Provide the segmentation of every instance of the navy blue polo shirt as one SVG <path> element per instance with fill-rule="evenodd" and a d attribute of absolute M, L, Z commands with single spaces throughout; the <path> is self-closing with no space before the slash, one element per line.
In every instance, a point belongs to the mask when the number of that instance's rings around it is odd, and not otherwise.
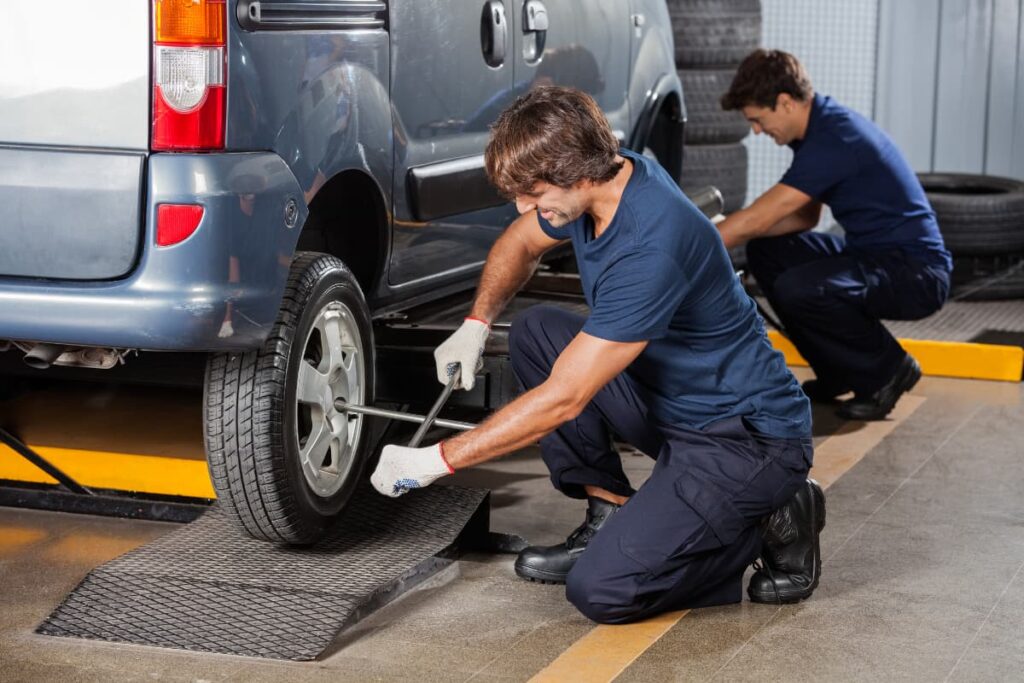
<path fill-rule="evenodd" d="M 835 218 L 845 231 L 847 244 L 852 248 L 869 251 L 899 249 L 910 257 L 927 264 L 940 264 L 952 269 L 951 257 L 944 246 L 935 215 L 919 181 L 900 151 L 884 131 L 863 116 L 836 103 L 831 97 L 814 94 L 808 126 L 804 138 L 788 144 L 795 151 L 792 163 L 780 182 L 797 189 L 829 206 Z"/>
<path fill-rule="evenodd" d="M 558 229 L 537 214 L 543 231 L 554 239 L 572 239 L 585 297 L 591 311 L 582 331 L 598 338 L 618 342 L 649 341 L 649 345 L 627 370 L 654 417 L 664 423 L 701 429 L 720 419 L 743 416 L 755 431 L 779 438 L 809 438 L 811 423 L 810 405 L 780 354 L 768 342 L 763 321 L 738 281 L 716 227 L 690 202 L 660 165 L 632 152 L 621 152 L 634 166 L 616 212 L 607 229 L 595 240 L 593 220 L 588 214 Z"/>

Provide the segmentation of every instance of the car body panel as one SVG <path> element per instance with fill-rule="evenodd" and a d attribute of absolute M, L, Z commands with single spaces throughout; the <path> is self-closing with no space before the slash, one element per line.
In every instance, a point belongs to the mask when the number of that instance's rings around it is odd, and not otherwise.
<path fill-rule="evenodd" d="M 206 351 L 252 349 L 267 337 L 280 307 L 289 265 L 312 204 L 355 172 L 368 180 L 382 207 L 378 225 L 363 225 L 335 215 L 327 228 L 343 241 L 351 231 L 379 230 L 380 274 L 363 288 L 372 309 L 379 312 L 472 286 L 490 246 L 515 215 L 514 207 L 487 191 L 482 159 L 490 122 L 517 96 L 538 84 L 555 83 L 588 89 L 599 100 L 619 138 L 637 150 L 645 144 L 644 128 L 667 97 L 683 98 L 674 68 L 671 28 L 663 1 L 647 0 L 495 0 L 506 14 L 507 54 L 502 65 L 487 65 L 480 31 L 484 0 L 397 0 L 295 4 L 295 12 L 272 15 L 284 3 L 264 3 L 268 11 L 260 17 L 253 0 L 228 0 L 226 150 L 192 154 L 149 152 L 150 60 L 149 1 L 113 0 L 139 26 L 112 49 L 132 66 L 116 70 L 105 53 L 86 63 L 110 73 L 83 86 L 81 112 L 106 112 L 109 119 L 97 130 L 72 115 L 63 117 L 67 131 L 51 119 L 25 120 L 35 107 L 52 106 L 54 96 L 79 80 L 51 82 L 11 109 L 31 78 L 0 76 L 0 113 L 18 112 L 24 127 L 0 120 L 0 159 L 16 159 L 32 184 L 30 220 L 12 218 L 15 203 L 0 206 L 0 243 L 12 250 L 5 263 L 17 277 L 0 276 L 0 339 L 121 348 Z M 71 236 L 67 216 L 92 191 L 95 203 L 80 214 L 75 238 L 94 233 L 97 245 L 116 242 L 101 269 L 65 260 L 63 267 L 12 267 L 29 249 Z M 0 12 L 37 37 L 44 12 L 61 25 L 60 34 L 104 35 L 107 14 L 70 0 L 55 0 L 27 13 L 18 4 Z M 197 232 L 179 245 L 158 249 L 153 234 L 158 203 L 201 203 L 205 213 Z M 80 165 L 75 182 L 60 181 L 61 164 L 97 158 L 134 166 L 107 182 L 95 168 Z M 542 54 L 529 51 L 538 34 L 526 27 L 526 11 L 542 7 L 548 13 Z M 50 46 L 67 61 L 84 45 L 84 38 L 67 39 L 67 46 Z M 0 171 L 0 191 L 9 199 L 16 184 Z M 107 225 L 98 219 L 101 212 L 120 214 Z M 67 185 L 46 193 L 47 182 Z"/>
<path fill-rule="evenodd" d="M 289 199 L 296 202 L 295 224 L 300 225 L 306 216 L 301 190 L 287 164 L 274 153 L 207 154 L 158 154 L 150 156 L 145 243 L 139 264 L 127 278 L 111 281 L 75 282 L 34 279 L 0 278 L 0 314 L 3 338 L 24 341 L 44 340 L 60 344 L 151 350 L 245 350 L 259 345 L 276 319 L 299 229 L 287 227 L 286 210 Z M 204 216 L 195 233 L 181 243 L 167 247 L 155 247 L 155 207 L 163 203 L 198 203 L 204 207 Z"/>

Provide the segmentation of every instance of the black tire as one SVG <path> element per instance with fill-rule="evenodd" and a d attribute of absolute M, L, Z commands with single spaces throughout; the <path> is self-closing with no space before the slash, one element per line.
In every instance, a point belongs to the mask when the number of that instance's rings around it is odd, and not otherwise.
<path fill-rule="evenodd" d="M 299 252 L 293 261 L 278 319 L 263 346 L 252 352 L 213 354 L 208 360 L 205 379 L 205 427 L 208 468 L 220 503 L 252 537 L 280 543 L 308 544 L 320 537 L 351 497 L 368 460 L 369 430 L 362 417 L 333 415 L 334 420 L 345 420 L 345 453 L 340 442 L 328 441 L 327 459 L 316 470 L 327 478 L 331 465 L 339 470 L 332 481 L 338 487 L 326 495 L 316 492 L 300 462 L 302 432 L 311 438 L 317 422 L 324 424 L 333 417 L 325 411 L 312 418 L 308 404 L 300 403 L 297 394 L 301 364 L 316 367 L 348 349 L 351 366 L 364 377 L 362 396 L 333 396 L 370 404 L 373 400 L 373 345 L 371 321 L 366 301 L 351 271 L 336 257 L 312 252 Z M 333 351 L 324 349 L 327 320 L 336 320 L 338 342 Z M 349 334 L 347 348 L 342 330 Z"/>
<path fill-rule="evenodd" d="M 712 70 L 679 70 L 678 74 L 682 83 L 687 116 L 684 137 L 686 144 L 719 144 L 740 142 L 750 131 L 750 126 L 740 111 L 723 111 L 718 100 L 729 89 L 736 69 L 714 69 Z"/>
<path fill-rule="evenodd" d="M 676 65 L 683 68 L 701 68 L 736 65 L 760 44 L 762 20 L 760 0 L 666 0 L 673 28 Z"/>
<path fill-rule="evenodd" d="M 955 300 L 970 301 L 1024 299 L 1024 253 L 989 256 L 954 256 L 954 267 L 952 278 L 951 297 Z"/>
<path fill-rule="evenodd" d="M 947 249 L 958 255 L 992 255 L 1024 251 L 1024 181 L 993 176 L 949 173 L 921 173 L 918 177 L 935 212 Z"/>
<path fill-rule="evenodd" d="M 747 188 L 747 148 L 741 143 L 717 145 L 684 145 L 683 169 L 680 179 L 680 185 L 684 192 L 692 192 L 709 184 L 718 188 L 722 194 L 724 202 L 723 212 L 727 214 L 742 208 L 746 200 Z"/>

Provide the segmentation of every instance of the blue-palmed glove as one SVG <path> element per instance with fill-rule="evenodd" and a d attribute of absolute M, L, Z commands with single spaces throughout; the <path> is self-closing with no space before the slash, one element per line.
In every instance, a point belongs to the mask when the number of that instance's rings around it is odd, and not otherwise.
<path fill-rule="evenodd" d="M 454 473 L 454 469 L 448 464 L 443 452 L 443 441 L 432 446 L 423 448 L 412 448 L 394 445 L 388 445 L 384 447 L 377 467 L 371 476 L 371 483 L 380 493 L 392 497 L 397 497 L 413 489 L 425 487 L 442 477 Z"/>

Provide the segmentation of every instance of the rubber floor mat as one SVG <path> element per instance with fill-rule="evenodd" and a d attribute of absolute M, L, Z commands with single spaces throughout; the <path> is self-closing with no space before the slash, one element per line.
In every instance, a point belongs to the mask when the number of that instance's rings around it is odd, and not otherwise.
<path fill-rule="evenodd" d="M 249 538 L 216 506 L 193 523 L 94 569 L 38 629 L 38 633 L 220 653 L 293 660 L 314 660 L 332 641 L 339 631 L 451 563 L 461 533 L 487 534 L 488 491 L 436 485 L 392 500 L 367 488 L 358 491 L 328 537 L 307 549 L 282 547 Z"/>

